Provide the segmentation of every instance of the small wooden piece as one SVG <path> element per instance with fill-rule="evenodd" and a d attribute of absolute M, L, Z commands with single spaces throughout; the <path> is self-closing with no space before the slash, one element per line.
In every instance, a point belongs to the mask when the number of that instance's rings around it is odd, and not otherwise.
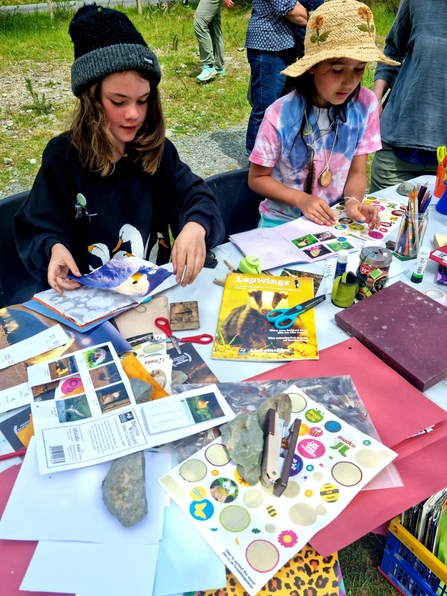
<path fill-rule="evenodd" d="M 198 329 L 200 325 L 198 307 L 197 301 L 191 301 L 187 302 L 178 302 L 170 304 L 170 326 L 173 331 L 191 330 Z"/>

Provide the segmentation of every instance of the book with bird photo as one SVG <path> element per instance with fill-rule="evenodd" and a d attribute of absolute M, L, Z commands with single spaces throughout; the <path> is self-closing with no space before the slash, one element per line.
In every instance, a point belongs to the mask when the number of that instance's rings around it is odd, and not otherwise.
<path fill-rule="evenodd" d="M 67 276 L 81 284 L 81 287 L 71 290 L 65 290 L 61 295 L 53 289 L 45 290 L 34 295 L 32 299 L 47 307 L 45 314 L 50 317 L 52 312 L 62 316 L 73 323 L 79 328 L 87 326 L 94 322 L 102 321 L 136 306 L 153 295 L 171 287 L 176 284 L 171 265 L 159 266 L 131 255 L 127 257 L 115 257 L 108 262 L 92 272 L 81 277 Z"/>
<path fill-rule="evenodd" d="M 251 275 L 232 273 L 226 279 L 212 353 L 212 358 L 216 359 L 285 361 L 300 359 L 318 359 L 318 351 L 314 311 L 310 303 L 314 298 L 313 280 L 309 278 L 297 278 L 263 275 Z M 266 316 L 272 311 L 277 311 L 272 315 Z M 314 300 L 323 301 L 323 297 Z"/>

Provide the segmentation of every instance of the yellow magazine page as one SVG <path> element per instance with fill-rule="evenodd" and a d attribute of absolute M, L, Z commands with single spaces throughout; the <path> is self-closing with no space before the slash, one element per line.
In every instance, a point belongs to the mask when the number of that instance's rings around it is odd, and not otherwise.
<path fill-rule="evenodd" d="M 212 358 L 221 359 L 269 361 L 285 361 L 301 359 L 318 359 L 318 352 L 314 308 L 296 317 L 292 327 L 277 329 L 272 322 L 267 321 L 266 316 L 269 311 L 279 308 L 289 309 L 314 297 L 313 282 L 311 278 L 294 278 L 264 275 L 251 275 L 232 272 L 226 279 L 212 354 Z"/>

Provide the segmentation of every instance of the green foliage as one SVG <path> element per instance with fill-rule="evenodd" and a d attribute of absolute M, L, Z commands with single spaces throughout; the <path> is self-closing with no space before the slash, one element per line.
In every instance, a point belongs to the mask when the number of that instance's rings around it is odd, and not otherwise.
<path fill-rule="evenodd" d="M 32 109 L 39 115 L 49 114 L 52 108 L 52 102 L 46 98 L 45 94 L 43 92 L 40 96 L 34 89 L 31 81 L 29 78 L 25 78 L 26 89 L 30 94 L 33 100 Z"/>

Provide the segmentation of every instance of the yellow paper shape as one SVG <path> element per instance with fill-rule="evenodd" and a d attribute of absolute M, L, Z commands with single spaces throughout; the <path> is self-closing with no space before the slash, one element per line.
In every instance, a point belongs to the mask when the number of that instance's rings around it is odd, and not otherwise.
<path fill-rule="evenodd" d="M 169 395 L 163 388 L 149 373 L 139 361 L 134 354 L 130 354 L 121 361 L 125 372 L 129 378 L 137 378 L 152 385 L 152 401 Z"/>

